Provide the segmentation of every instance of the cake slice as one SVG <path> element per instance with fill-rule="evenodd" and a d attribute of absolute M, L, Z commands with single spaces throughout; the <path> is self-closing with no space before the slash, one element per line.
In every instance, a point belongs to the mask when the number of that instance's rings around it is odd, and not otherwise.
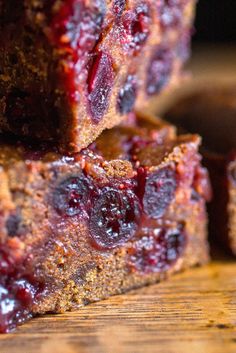
<path fill-rule="evenodd" d="M 168 124 L 146 118 L 137 120 L 133 115 L 126 125 L 104 132 L 95 143 L 78 154 L 66 157 L 45 146 L 34 148 L 20 144 L 16 147 L 6 141 L 0 146 L 1 182 L 0 206 L 1 210 L 0 266 L 0 332 L 9 332 L 17 325 L 35 315 L 50 312 L 58 313 L 75 309 L 83 305 L 135 288 L 162 280 L 171 274 L 189 267 L 206 263 L 208 259 L 205 202 L 210 196 L 207 172 L 200 164 L 201 156 L 197 153 L 200 140 L 197 135 L 175 136 L 175 129 Z"/>
<path fill-rule="evenodd" d="M 21 137 L 56 142 L 62 152 L 78 151 L 87 146 L 106 128 L 110 128 L 120 123 L 133 108 L 142 107 L 149 97 L 160 92 L 180 80 L 182 66 L 188 57 L 191 29 L 195 5 L 195 0 L 179 0 L 175 1 L 157 0 L 113 0 L 52 0 L 48 1 L 38 0 L 0 0 L 0 132 L 9 132 Z"/>
<path fill-rule="evenodd" d="M 167 119 L 193 133 L 199 133 L 203 138 L 203 148 L 204 162 L 209 170 L 212 183 L 214 196 L 212 201 L 209 205 L 210 219 L 210 232 L 214 239 L 217 238 L 230 249 L 233 254 L 236 255 L 236 86 L 224 86 L 217 88 L 206 88 L 189 96 L 184 98 L 175 105 L 166 115 Z"/>

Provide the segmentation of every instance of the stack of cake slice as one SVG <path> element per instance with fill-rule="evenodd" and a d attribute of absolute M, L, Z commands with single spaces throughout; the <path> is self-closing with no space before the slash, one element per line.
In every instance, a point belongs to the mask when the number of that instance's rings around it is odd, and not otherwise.
<path fill-rule="evenodd" d="M 191 266 L 203 264 L 208 261 L 206 202 L 211 195 L 207 171 L 202 166 L 198 150 L 200 139 L 197 135 L 177 135 L 174 127 L 157 119 L 133 112 L 148 102 L 148 97 L 159 93 L 180 81 L 182 66 L 187 57 L 195 2 L 190 0 L 169 1 L 159 0 L 121 1 L 90 0 L 44 1 L 38 0 L 12 1 L 0 0 L 0 129 L 1 133 L 0 158 L 0 208 L 1 212 L 0 259 L 0 332 L 7 332 L 34 315 L 49 312 L 62 312 L 139 286 L 156 282 L 175 272 Z"/>

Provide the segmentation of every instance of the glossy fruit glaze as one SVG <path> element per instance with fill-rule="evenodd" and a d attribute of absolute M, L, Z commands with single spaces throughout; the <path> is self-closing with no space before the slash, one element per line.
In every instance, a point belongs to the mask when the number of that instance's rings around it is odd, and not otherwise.
<path fill-rule="evenodd" d="M 31 260 L 30 255 L 26 257 L 22 249 L 22 245 L 18 239 L 12 238 L 5 244 L 0 245 L 0 333 L 4 333 L 12 331 L 17 325 L 22 323 L 33 316 L 31 310 L 34 303 L 36 303 L 45 291 L 45 286 L 44 279 L 39 279 L 35 274 L 35 269 L 31 267 Z"/>

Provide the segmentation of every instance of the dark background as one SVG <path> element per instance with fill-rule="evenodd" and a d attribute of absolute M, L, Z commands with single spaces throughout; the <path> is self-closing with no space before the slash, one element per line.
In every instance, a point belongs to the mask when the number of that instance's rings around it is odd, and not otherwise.
<path fill-rule="evenodd" d="M 199 0 L 197 8 L 197 13 L 195 27 L 196 29 L 196 33 L 194 37 L 194 42 L 215 42 L 213 43 L 222 42 L 236 42 L 236 0 Z"/>

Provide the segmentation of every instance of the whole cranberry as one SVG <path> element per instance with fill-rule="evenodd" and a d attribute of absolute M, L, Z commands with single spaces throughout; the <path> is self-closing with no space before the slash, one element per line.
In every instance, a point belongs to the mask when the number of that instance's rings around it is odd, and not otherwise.
<path fill-rule="evenodd" d="M 160 92 L 167 84 L 170 78 L 173 66 L 173 52 L 168 48 L 162 47 L 157 47 L 151 59 L 148 69 L 147 73 L 147 77 L 146 90 L 148 95 L 152 95 Z"/>
<path fill-rule="evenodd" d="M 89 108 L 93 122 L 98 124 L 103 117 L 109 105 L 110 97 L 115 75 L 113 68 L 112 60 L 109 54 L 104 52 L 100 52 L 96 54 L 91 67 L 89 71 L 88 82 L 88 96 Z"/>
<path fill-rule="evenodd" d="M 157 0 L 157 7 L 158 15 L 160 19 L 160 22 L 163 28 L 174 28 L 178 27 L 182 24 L 184 7 L 188 0 Z"/>
<path fill-rule="evenodd" d="M 76 175 L 71 175 L 67 177 L 57 185 L 54 190 L 53 199 L 53 205 L 59 214 L 63 216 L 73 216 L 81 214 L 83 215 L 86 213 L 88 205 L 90 192 L 94 188 L 89 180 L 85 175 L 81 173 L 82 174 Z"/>
<path fill-rule="evenodd" d="M 137 84 L 136 77 L 132 75 L 128 75 L 127 79 L 123 87 L 121 88 L 118 99 L 118 108 L 121 114 L 125 114 L 131 112 L 133 108 L 135 102 L 137 90 Z"/>
<path fill-rule="evenodd" d="M 163 215 L 170 204 L 174 197 L 175 192 L 176 188 L 176 175 L 174 170 L 171 167 L 167 166 L 147 175 L 145 189 L 143 198 L 143 202 L 144 212 L 150 217 L 156 219 Z"/>
<path fill-rule="evenodd" d="M 143 273 L 160 272 L 167 271 L 178 259 L 182 254 L 184 250 L 186 241 L 186 237 L 181 227 L 176 227 L 172 228 L 166 228 L 155 229 L 155 234 L 151 234 L 143 237 L 136 242 L 133 247 L 130 251 L 130 264 L 134 269 Z"/>
<path fill-rule="evenodd" d="M 129 54 L 135 52 L 139 52 L 141 48 L 147 39 L 149 34 L 150 28 L 150 21 L 149 8 L 147 4 L 141 2 L 134 11 L 129 11 L 125 12 L 122 18 L 122 26 L 124 30 L 123 34 L 121 35 L 121 39 L 123 43 L 125 48 L 127 49 Z"/>

